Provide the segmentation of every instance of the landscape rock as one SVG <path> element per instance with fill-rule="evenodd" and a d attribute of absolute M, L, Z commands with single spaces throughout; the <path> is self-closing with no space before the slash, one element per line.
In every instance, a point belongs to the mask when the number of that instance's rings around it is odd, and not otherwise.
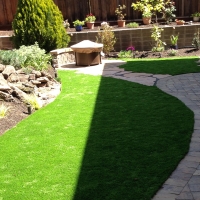
<path fill-rule="evenodd" d="M 3 72 L 4 68 L 5 70 L 5 65 L 1 64 L 0 65 L 0 73 Z"/>
<path fill-rule="evenodd" d="M 17 72 L 16 71 L 14 67 L 10 65 L 6 65 L 6 66 L 2 73 L 5 79 L 7 79 L 8 78 L 10 74 Z"/>
<path fill-rule="evenodd" d="M 7 79 L 7 81 L 11 83 L 15 82 L 19 82 L 19 78 L 17 73 L 16 72 L 11 74 L 10 75 Z"/>
<path fill-rule="evenodd" d="M 37 96 L 42 103 L 43 106 L 54 100 L 56 96 L 54 93 L 57 94 L 60 92 L 60 83 L 59 83 L 54 79 L 55 75 L 55 73 L 54 69 L 50 69 L 51 74 L 45 71 L 42 72 L 34 70 L 26 73 L 24 69 L 15 70 L 14 66 L 8 65 L 0 65 L 1 70 L 0 75 L 0 100 L 7 101 L 13 101 L 17 98 L 19 100 L 24 103 L 28 103 L 26 101 L 28 93 L 29 94 L 33 94 Z"/>

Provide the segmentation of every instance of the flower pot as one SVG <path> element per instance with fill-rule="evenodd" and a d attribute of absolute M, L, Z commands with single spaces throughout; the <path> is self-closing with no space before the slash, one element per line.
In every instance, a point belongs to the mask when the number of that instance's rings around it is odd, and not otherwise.
<path fill-rule="evenodd" d="M 172 49 L 176 49 L 177 50 L 178 49 L 178 45 L 171 45 L 170 48 Z"/>
<path fill-rule="evenodd" d="M 145 17 L 141 18 L 143 19 L 143 24 L 148 25 L 151 23 L 151 17 Z"/>
<path fill-rule="evenodd" d="M 198 22 L 200 18 L 200 17 L 195 17 L 194 15 L 193 20 L 194 22 Z"/>
<path fill-rule="evenodd" d="M 184 22 L 178 21 L 177 22 L 176 21 L 177 25 L 184 25 Z"/>
<path fill-rule="evenodd" d="M 94 22 L 87 22 L 86 25 L 87 23 L 87 28 L 90 29 L 94 29 Z"/>
<path fill-rule="evenodd" d="M 83 26 L 79 25 L 75 27 L 76 31 L 82 31 L 82 27 Z"/>
<path fill-rule="evenodd" d="M 125 27 L 125 20 L 119 20 L 117 21 L 118 23 L 118 27 Z"/>

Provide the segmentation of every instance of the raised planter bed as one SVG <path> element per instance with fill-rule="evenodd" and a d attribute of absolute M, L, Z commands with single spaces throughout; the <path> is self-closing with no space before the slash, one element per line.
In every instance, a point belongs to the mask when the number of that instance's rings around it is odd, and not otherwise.
<path fill-rule="evenodd" d="M 115 25 L 113 26 L 113 30 L 117 39 L 117 41 L 114 47 L 115 47 L 115 51 L 118 51 L 127 49 L 127 47 L 131 46 L 135 46 L 136 50 L 141 51 L 150 50 L 152 47 L 153 42 L 154 42 L 151 37 L 151 32 L 152 24 L 150 25 L 143 25 L 138 27 L 140 28 L 119 28 Z M 170 48 L 170 35 L 179 33 L 178 47 L 183 48 L 191 45 L 194 34 L 200 26 L 199 22 L 196 23 L 181 25 L 180 26 L 175 23 L 173 23 L 169 25 L 158 25 L 164 29 L 162 33 L 162 40 L 167 44 L 166 48 Z M 69 35 L 71 36 L 71 41 L 69 44 L 69 46 L 76 44 L 84 40 L 90 40 L 95 42 L 98 30 L 98 29 L 97 25 L 94 29 L 87 29 L 85 26 L 82 32 L 76 32 L 74 28 L 67 30 Z M 13 48 L 12 41 L 10 40 L 12 36 L 1 36 L 1 31 L 0 34 L 0 49 L 9 49 Z"/>

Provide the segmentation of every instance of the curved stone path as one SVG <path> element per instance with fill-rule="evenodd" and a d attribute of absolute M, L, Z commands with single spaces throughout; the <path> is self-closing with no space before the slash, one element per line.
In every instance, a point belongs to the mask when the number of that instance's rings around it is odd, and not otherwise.
<path fill-rule="evenodd" d="M 102 64 L 94 66 L 80 67 L 76 67 L 74 64 L 65 66 L 61 69 L 75 70 L 79 73 L 89 74 L 94 75 L 99 75 L 116 78 L 138 83 L 149 86 L 155 85 L 159 88 L 165 92 L 178 98 L 188 107 L 194 112 L 195 118 L 194 131 L 192 135 L 189 152 L 185 157 L 179 164 L 175 170 L 162 186 L 162 187 L 152 199 L 153 200 L 200 200 L 200 73 L 187 74 L 183 75 L 172 76 L 168 75 L 160 75 L 141 73 L 134 73 L 126 71 L 122 68 L 117 67 L 122 64 L 126 62 L 115 60 L 104 60 Z"/>

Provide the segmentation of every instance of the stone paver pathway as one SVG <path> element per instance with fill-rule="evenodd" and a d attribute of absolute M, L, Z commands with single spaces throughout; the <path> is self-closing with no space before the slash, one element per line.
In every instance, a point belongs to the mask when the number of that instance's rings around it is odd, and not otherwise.
<path fill-rule="evenodd" d="M 179 99 L 194 112 L 195 116 L 194 132 L 192 135 L 190 147 L 188 154 L 185 157 L 179 164 L 175 170 L 162 186 L 162 187 L 152 199 L 153 200 L 200 200 L 200 73 L 188 74 L 175 76 L 154 74 L 138 73 L 134 73 L 126 71 L 122 68 L 117 67 L 125 62 L 117 60 L 104 60 L 103 64 L 94 66 L 80 67 L 76 67 L 74 64 L 65 66 L 63 69 L 71 70 L 75 70 L 79 73 L 89 74 L 94 75 L 99 75 L 116 78 L 138 83 L 149 86 L 155 85 L 159 88 L 165 92 L 178 98 Z"/>

